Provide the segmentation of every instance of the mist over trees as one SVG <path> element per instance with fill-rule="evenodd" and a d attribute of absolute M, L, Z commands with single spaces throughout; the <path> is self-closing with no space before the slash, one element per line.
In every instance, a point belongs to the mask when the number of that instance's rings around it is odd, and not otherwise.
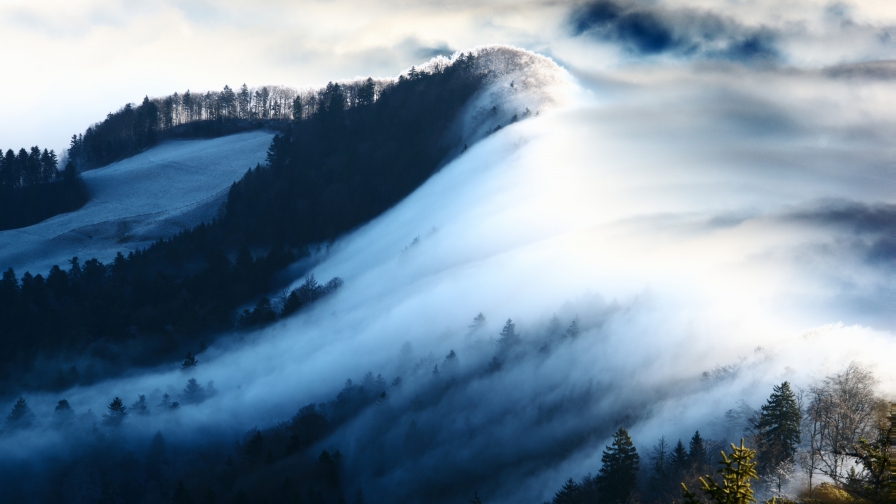
<path fill-rule="evenodd" d="M 691 438 L 687 450 L 680 438 L 672 448 L 664 436 L 649 450 L 645 465 L 627 464 L 635 474 L 632 480 L 618 470 L 620 446 L 630 446 L 626 431 L 621 427 L 613 437 L 613 445 L 605 450 L 598 478 L 587 475 L 579 483 L 571 478 L 557 491 L 551 504 L 631 502 L 661 503 L 678 502 L 698 502 L 739 503 L 755 502 L 754 495 L 783 502 L 854 502 L 885 503 L 891 498 L 890 449 L 896 417 L 887 402 L 874 393 L 875 378 L 870 370 L 852 362 L 847 368 L 801 390 L 802 404 L 788 381 L 775 385 L 766 403 L 751 414 L 738 447 L 732 442 L 726 453 L 723 442 L 703 439 L 698 430 Z M 601 475 L 613 471 L 616 477 L 608 479 L 616 486 L 610 491 L 599 484 Z M 712 462 L 713 455 L 722 452 L 719 471 Z M 721 477 L 708 476 L 717 472 Z M 632 444 L 629 453 L 636 452 Z"/>
<path fill-rule="evenodd" d="M 111 496 L 125 488 L 141 501 L 162 502 L 188 498 L 198 502 L 213 494 L 216 502 L 358 502 L 488 502 L 505 500 L 488 481 L 512 468 L 496 466 L 492 457 L 462 468 L 444 461 L 437 472 L 412 472 L 416 478 L 390 487 L 389 480 L 413 465 L 428 465 L 446 453 L 444 444 L 469 443 L 469 438 L 438 439 L 439 428 L 463 420 L 471 411 L 455 408 L 457 394 L 472 387 L 486 394 L 499 394 L 500 377 L 528 361 L 545 359 L 575 341 L 552 329 L 549 322 L 544 330 L 513 332 L 517 339 L 514 352 L 506 353 L 502 369 L 490 369 L 489 358 L 501 352 L 496 339 L 509 333 L 507 323 L 484 334 L 485 315 L 478 314 L 471 327 L 486 344 L 435 359 L 431 353 L 399 367 L 399 375 L 389 378 L 369 372 L 356 381 L 349 378 L 330 400 L 304 405 L 291 418 L 275 418 L 238 436 L 174 437 L 177 415 L 200 411 L 219 394 L 212 382 L 202 384 L 191 374 L 203 364 L 186 367 L 174 394 L 151 389 L 132 398 L 116 397 L 111 389 L 101 414 L 90 413 L 87 405 L 71 404 L 63 398 L 49 417 L 36 417 L 22 397 L 11 406 L 2 436 L 33 435 L 45 429 L 63 435 L 69 447 L 41 477 L 45 483 L 40 490 L 16 483 L 27 468 L 3 468 L 0 478 L 9 496 L 27 496 L 36 502 L 63 502 L 68 491 Z M 582 467 L 583 478 L 569 477 L 549 494 L 551 504 L 640 502 L 644 503 L 705 502 L 748 502 L 728 499 L 738 487 L 762 501 L 776 497 L 779 502 L 849 502 L 860 497 L 865 502 L 886 502 L 889 480 L 887 451 L 889 422 L 883 409 L 862 410 L 864 404 L 881 403 L 872 388 L 857 396 L 840 392 L 862 390 L 862 384 L 873 384 L 873 374 L 857 363 L 801 390 L 785 382 L 772 387 L 764 408 L 758 408 L 742 434 L 745 446 L 706 438 L 701 430 L 672 444 L 663 437 L 648 449 L 623 426 L 610 431 L 597 426 L 593 433 L 609 442 L 596 444 L 581 436 L 531 455 L 542 464 L 563 460 L 555 452 L 568 454 L 594 450 L 601 454 L 599 466 Z M 817 457 L 837 457 L 852 469 L 844 480 L 806 486 L 806 478 L 791 478 L 782 485 L 773 478 L 775 459 L 759 457 L 753 446 L 769 446 L 774 439 L 795 441 L 789 467 L 799 473 L 800 461 L 814 449 L 812 439 L 792 436 L 794 404 L 802 423 L 815 421 L 817 413 L 797 399 L 813 388 L 824 390 L 832 411 L 866 411 L 870 416 L 857 415 L 864 433 L 841 445 L 844 451 L 827 446 L 817 449 Z M 159 433 L 138 434 L 148 425 L 161 425 Z M 818 419 L 826 433 L 836 417 Z M 575 401 L 567 406 L 572 412 L 583 406 Z M 587 326 L 579 338 L 593 337 Z M 547 351 L 542 350 L 545 337 L 551 344 Z M 682 483 L 693 493 L 687 498 Z M 719 452 L 727 451 L 720 466 Z M 315 286 L 311 277 L 303 285 Z"/>

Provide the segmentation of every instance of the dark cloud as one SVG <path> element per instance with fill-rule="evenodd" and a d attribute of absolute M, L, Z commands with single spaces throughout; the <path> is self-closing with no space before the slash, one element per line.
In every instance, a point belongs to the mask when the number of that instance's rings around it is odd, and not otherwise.
<path fill-rule="evenodd" d="M 617 44 L 630 53 L 642 55 L 672 54 L 684 57 L 697 57 L 738 61 L 774 60 L 779 56 L 775 45 L 776 33 L 766 28 L 748 28 L 732 20 L 709 12 L 686 9 L 668 10 L 609 0 L 598 0 L 573 11 L 571 22 L 573 32 L 577 35 L 586 35 Z"/>
<path fill-rule="evenodd" d="M 448 44 L 443 43 L 432 46 L 428 46 L 422 45 L 416 48 L 413 54 L 417 59 L 427 60 L 439 56 L 450 56 L 456 51 L 447 45 Z"/>
<path fill-rule="evenodd" d="M 883 80 L 892 80 L 896 79 L 896 60 L 884 60 L 880 61 L 875 61 L 837 65 L 826 68 L 824 72 L 828 76 L 836 78 L 853 78 Z"/>
<path fill-rule="evenodd" d="M 834 227 L 858 237 L 847 242 L 871 263 L 884 266 L 896 264 L 896 204 L 868 204 L 843 200 L 829 200 L 817 204 L 809 208 L 789 212 L 783 216 L 783 220 L 805 224 Z"/>
<path fill-rule="evenodd" d="M 896 237 L 896 204 L 868 204 L 846 200 L 827 200 L 818 203 L 808 208 L 792 211 L 785 214 L 784 219 L 803 223 L 834 226 L 858 233 L 888 234 Z"/>

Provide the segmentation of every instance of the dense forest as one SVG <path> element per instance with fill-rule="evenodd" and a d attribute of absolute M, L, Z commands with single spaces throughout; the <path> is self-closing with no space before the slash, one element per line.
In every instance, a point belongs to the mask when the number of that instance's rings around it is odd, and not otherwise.
<path fill-rule="evenodd" d="M 83 206 L 88 200 L 87 189 L 73 165 L 68 164 L 62 174 L 58 169 L 58 159 L 55 152 L 35 146 L 28 150 L 21 148 L 17 154 L 11 149 L 3 155 L 0 148 L 0 230 L 14 229 L 31 225 L 58 214 L 75 210 Z"/>
<path fill-rule="evenodd" d="M 267 86 L 257 89 L 243 85 L 237 92 L 227 86 L 218 92 L 192 93 L 188 90 L 182 94 L 175 93 L 166 97 L 150 98 L 146 96 L 140 104 L 128 104 L 87 129 L 83 134 L 73 136 L 67 154 L 79 170 L 97 168 L 130 156 L 155 145 L 162 140 L 172 138 L 208 138 L 261 128 L 278 129 L 293 121 L 303 121 L 315 116 L 324 100 L 330 99 L 318 90 L 300 90 L 279 86 Z M 368 80 L 347 82 L 339 85 L 345 108 L 370 104 L 391 84 L 387 81 Z"/>
<path fill-rule="evenodd" d="M 293 104 L 300 117 L 292 121 L 284 134 L 274 137 L 265 166 L 256 166 L 230 188 L 222 217 L 105 264 L 95 259 L 81 261 L 75 257 L 62 268 L 55 266 L 45 275 L 5 271 L 0 289 L 0 337 L 5 343 L 0 354 L 0 381 L 6 388 L 60 389 L 138 366 L 151 365 L 178 357 L 214 335 L 239 324 L 270 320 L 279 307 L 261 297 L 281 287 L 275 274 L 309 252 L 309 248 L 332 240 L 396 204 L 436 171 L 452 147 L 445 135 L 461 109 L 483 84 L 485 77 L 476 67 L 473 54 L 467 54 L 449 65 L 435 66 L 429 71 L 413 71 L 385 87 L 370 79 L 348 85 L 331 83 L 315 94 L 295 95 Z M 156 103 L 148 100 L 104 121 L 110 131 L 131 132 L 127 145 L 146 146 L 158 118 L 149 113 Z M 253 100 L 245 110 L 240 103 L 214 114 L 275 115 L 262 93 L 261 109 Z M 39 354 L 49 360 L 48 349 L 56 356 L 70 355 L 81 364 L 61 364 L 51 371 L 34 365 Z M 74 140 L 71 160 L 90 150 L 89 135 Z M 207 117 L 207 104 L 201 108 L 181 110 L 176 117 Z M 113 125 L 129 116 L 137 129 Z M 237 316 L 246 303 L 254 303 L 256 308 Z"/>

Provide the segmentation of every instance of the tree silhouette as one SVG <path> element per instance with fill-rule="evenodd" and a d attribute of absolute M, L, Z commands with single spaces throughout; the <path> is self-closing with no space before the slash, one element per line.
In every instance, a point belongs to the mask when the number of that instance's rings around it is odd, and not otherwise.
<path fill-rule="evenodd" d="M 24 398 L 20 397 L 16 402 L 11 411 L 6 418 L 5 428 L 10 431 L 15 430 L 27 429 L 33 426 L 36 420 L 35 416 L 30 408 L 27 404 Z"/>
<path fill-rule="evenodd" d="M 698 471 L 702 471 L 704 466 L 706 465 L 708 456 L 704 440 L 696 430 L 689 443 L 689 449 L 687 458 L 689 467 Z"/>
<path fill-rule="evenodd" d="M 766 404 L 761 407 L 761 412 L 755 423 L 755 428 L 757 432 L 758 452 L 757 461 L 760 473 L 772 469 L 787 460 L 792 460 L 800 441 L 800 426 L 802 415 L 796 397 L 787 381 L 780 385 L 776 385 Z"/>
<path fill-rule="evenodd" d="M 117 427 L 123 422 L 127 414 L 126 408 L 123 404 L 122 400 L 118 397 L 115 397 L 111 403 L 107 406 L 108 412 L 103 414 L 103 425 L 110 427 Z"/>
<path fill-rule="evenodd" d="M 520 339 L 519 335 L 515 332 L 515 325 L 510 318 L 508 319 L 500 332 L 497 342 L 500 349 L 505 350 L 519 343 Z"/>
<path fill-rule="evenodd" d="M 571 338 L 575 338 L 580 332 L 578 322 L 578 318 L 575 318 L 565 332 L 565 335 Z"/>
<path fill-rule="evenodd" d="M 149 410 L 146 402 L 146 398 L 144 394 L 140 394 L 137 401 L 131 405 L 130 410 L 137 415 L 144 416 L 149 414 Z"/>
<path fill-rule="evenodd" d="M 202 402 L 205 398 L 206 392 L 203 388 L 197 381 L 195 378 L 190 378 L 187 383 L 183 391 L 183 401 L 187 404 L 196 404 Z"/>
<path fill-rule="evenodd" d="M 188 351 L 184 360 L 181 365 L 181 368 L 185 370 L 194 367 L 198 364 L 198 360 L 193 355 L 191 351 Z"/>
<path fill-rule="evenodd" d="M 552 500 L 552 504 L 578 504 L 581 492 L 581 486 L 571 478 L 569 478 L 555 495 Z"/>
<path fill-rule="evenodd" d="M 66 399 L 61 399 L 58 403 L 54 410 L 53 418 L 53 422 L 57 427 L 65 425 L 71 422 L 75 416 L 74 412 L 69 403 Z"/>
<path fill-rule="evenodd" d="M 605 449 L 601 458 L 602 466 L 597 476 L 596 481 L 605 502 L 610 504 L 626 502 L 635 490 L 640 459 L 628 433 L 624 428 L 620 427 L 613 436 L 612 444 Z"/>

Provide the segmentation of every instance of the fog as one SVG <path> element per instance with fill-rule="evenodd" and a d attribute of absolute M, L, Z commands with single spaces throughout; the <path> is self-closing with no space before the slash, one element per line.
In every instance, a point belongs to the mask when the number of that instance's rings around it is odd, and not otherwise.
<path fill-rule="evenodd" d="M 65 396 L 77 413 L 101 412 L 115 395 L 130 403 L 143 393 L 156 405 L 162 392 L 177 397 L 189 377 L 214 384 L 217 394 L 201 403 L 143 418 L 131 415 L 121 429 L 142 444 L 157 430 L 187 445 L 218 436 L 235 439 L 252 426 L 271 427 L 308 403 L 332 400 L 348 378 L 358 383 L 368 371 L 403 384 L 389 387 L 386 399 L 344 424 L 319 446 L 342 451 L 347 472 L 369 502 L 477 492 L 488 502 L 538 502 L 549 497 L 567 478 L 598 472 L 601 452 L 617 426 L 628 428 L 642 456 L 659 437 L 686 438 L 697 429 L 714 440 L 733 441 L 741 434 L 723 416 L 742 401 L 757 408 L 782 380 L 801 388 L 856 361 L 874 370 L 883 396 L 896 399 L 894 312 L 894 133 L 893 77 L 879 72 L 834 72 L 713 60 L 568 71 L 542 58 L 526 69 L 533 81 L 529 90 L 538 112 L 474 143 L 395 208 L 319 252 L 310 271 L 319 279 L 344 278 L 342 289 L 298 314 L 254 333 L 227 335 L 198 356 L 200 364 L 188 374 L 174 366 L 55 394 L 24 394 L 39 418 L 48 418 L 57 400 Z M 51 434 L 0 439 L 0 454 L 6 461 L 39 457 L 56 449 L 58 439 Z M 471 119 L 489 100 L 506 92 L 507 79 L 500 79 L 465 112 Z M 521 342 L 503 347 L 495 342 L 506 320 L 514 321 Z M 580 333 L 562 336 L 575 319 Z M 499 357 L 500 369 L 488 368 L 492 357 Z M 480 312 L 486 323 L 472 324 Z"/>

